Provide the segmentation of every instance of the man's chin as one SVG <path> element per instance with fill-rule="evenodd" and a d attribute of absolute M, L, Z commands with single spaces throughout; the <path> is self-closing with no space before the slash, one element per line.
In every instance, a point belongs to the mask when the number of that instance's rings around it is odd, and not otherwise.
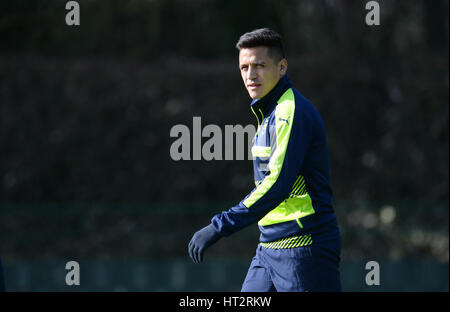
<path fill-rule="evenodd" d="M 258 99 L 259 99 L 262 97 L 258 94 L 260 93 L 250 92 L 249 91 L 249 95 L 253 100 Z"/>

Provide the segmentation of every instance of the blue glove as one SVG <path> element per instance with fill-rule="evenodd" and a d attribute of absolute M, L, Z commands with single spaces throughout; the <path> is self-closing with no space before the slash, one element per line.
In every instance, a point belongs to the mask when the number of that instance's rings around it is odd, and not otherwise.
<path fill-rule="evenodd" d="M 189 255 L 195 263 L 200 263 L 203 259 L 203 254 L 206 249 L 210 246 L 218 241 L 222 236 L 218 234 L 212 225 L 210 224 L 195 233 L 192 238 L 190 242 L 188 247 Z"/>

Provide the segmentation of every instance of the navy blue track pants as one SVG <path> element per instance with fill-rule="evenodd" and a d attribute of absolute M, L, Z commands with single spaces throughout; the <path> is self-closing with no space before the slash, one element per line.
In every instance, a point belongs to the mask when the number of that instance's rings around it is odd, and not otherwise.
<path fill-rule="evenodd" d="M 339 237 L 333 240 L 300 247 L 288 249 L 272 249 L 263 247 L 259 244 L 256 250 L 256 254 L 252 261 L 241 290 L 243 292 L 302 292 L 306 291 L 313 292 L 337 292 L 342 291 L 339 271 L 341 243 Z"/>

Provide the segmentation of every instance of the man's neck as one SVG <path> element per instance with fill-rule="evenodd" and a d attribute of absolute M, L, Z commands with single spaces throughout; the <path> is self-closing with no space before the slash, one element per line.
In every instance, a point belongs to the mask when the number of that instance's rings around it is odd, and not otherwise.
<path fill-rule="evenodd" d="M 260 109 L 264 115 L 264 116 L 268 114 L 271 110 L 271 108 L 275 105 L 277 101 L 285 90 L 289 89 L 292 85 L 287 74 L 281 77 L 275 86 L 263 97 L 259 99 L 256 99 L 251 102 L 251 106 L 258 110 Z"/>

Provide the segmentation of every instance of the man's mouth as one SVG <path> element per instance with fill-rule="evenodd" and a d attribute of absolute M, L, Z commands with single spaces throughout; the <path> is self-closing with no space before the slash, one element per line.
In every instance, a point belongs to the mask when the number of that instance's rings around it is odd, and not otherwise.
<path fill-rule="evenodd" d="M 249 90 L 255 90 L 262 85 L 258 84 L 252 83 L 254 84 L 248 84 L 247 87 Z"/>

